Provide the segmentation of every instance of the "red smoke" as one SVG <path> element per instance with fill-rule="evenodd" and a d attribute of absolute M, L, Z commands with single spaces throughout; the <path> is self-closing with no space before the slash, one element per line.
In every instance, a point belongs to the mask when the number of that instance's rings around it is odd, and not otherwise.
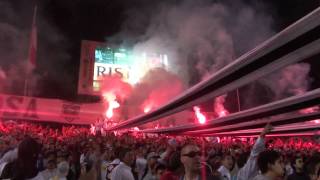
<path fill-rule="evenodd" d="M 110 93 L 114 94 L 117 98 L 120 98 L 120 100 L 123 100 L 127 98 L 131 95 L 132 91 L 132 89 L 131 85 L 123 81 L 120 76 L 115 75 L 113 76 L 107 76 L 103 77 L 101 87 L 102 85 L 101 90 L 102 95 L 106 93 Z"/>
<path fill-rule="evenodd" d="M 107 76 L 103 77 L 102 82 L 101 93 L 104 99 L 104 101 L 107 105 L 108 107 L 105 114 L 108 119 L 112 118 L 114 114 L 113 110 L 120 107 L 120 103 L 118 102 L 117 98 L 120 98 L 120 100 L 123 100 L 129 97 L 132 91 L 132 89 L 131 85 L 125 82 L 118 76 Z"/>
<path fill-rule="evenodd" d="M 226 95 L 221 95 L 223 96 L 220 96 L 216 98 L 215 99 L 214 105 L 214 109 L 215 113 L 219 116 L 217 117 L 223 117 L 229 114 L 229 112 L 224 108 L 224 104 Z"/>
<path fill-rule="evenodd" d="M 176 75 L 169 72 L 164 69 L 160 68 L 156 68 L 151 70 L 150 70 L 141 81 L 138 93 L 142 93 L 146 95 L 145 98 L 142 103 L 141 110 L 143 110 L 143 112 L 147 113 L 152 110 L 166 103 L 174 97 L 181 93 L 183 89 L 183 85 L 181 81 Z"/>
<path fill-rule="evenodd" d="M 115 76 L 107 76 L 103 78 L 103 82 L 101 88 L 101 96 L 104 97 L 104 101 L 106 105 L 106 112 L 105 116 L 114 122 L 118 122 L 120 120 L 126 120 L 127 118 L 131 118 L 140 114 L 141 113 L 147 113 L 165 104 L 183 91 L 183 84 L 179 77 L 172 73 L 171 73 L 164 69 L 160 68 L 151 69 L 133 88 L 127 83 L 122 81 L 121 77 Z M 172 119 L 166 123 L 171 125 L 175 123 Z M 119 109 L 121 108 L 120 112 L 115 114 L 115 109 Z M 159 122 L 151 126 L 155 127 Z M 124 103 L 129 104 L 124 106 L 123 102 Z M 123 114 L 118 114 L 121 112 Z"/>

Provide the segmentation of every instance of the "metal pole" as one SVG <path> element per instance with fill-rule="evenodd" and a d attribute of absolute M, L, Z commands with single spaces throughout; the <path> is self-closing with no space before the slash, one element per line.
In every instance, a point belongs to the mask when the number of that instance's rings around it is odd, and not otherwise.
<path fill-rule="evenodd" d="M 239 113 L 241 110 L 241 105 L 240 102 L 241 104 L 240 99 L 239 93 L 239 89 L 238 87 L 236 91 L 237 95 L 238 109 Z"/>
<path fill-rule="evenodd" d="M 24 93 L 23 94 L 24 96 L 28 96 L 28 75 L 27 75 L 24 82 Z"/>

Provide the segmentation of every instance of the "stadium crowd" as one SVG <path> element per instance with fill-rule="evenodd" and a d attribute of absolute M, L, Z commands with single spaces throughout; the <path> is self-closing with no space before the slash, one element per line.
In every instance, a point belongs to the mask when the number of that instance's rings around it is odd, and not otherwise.
<path fill-rule="evenodd" d="M 199 137 L 170 137 L 163 135 L 148 135 L 137 132 L 111 133 L 92 133 L 89 127 L 66 126 L 57 128 L 26 122 L 4 121 L 0 123 L 0 179 L 27 180 L 130 180 L 252 180 L 320 180 L 320 157 L 319 153 L 320 147 L 319 143 L 311 137 L 301 137 L 273 138 L 265 136 L 272 130 L 272 126 L 268 124 L 257 138 L 235 138 L 227 137 L 223 138 L 211 137 L 207 138 Z"/>

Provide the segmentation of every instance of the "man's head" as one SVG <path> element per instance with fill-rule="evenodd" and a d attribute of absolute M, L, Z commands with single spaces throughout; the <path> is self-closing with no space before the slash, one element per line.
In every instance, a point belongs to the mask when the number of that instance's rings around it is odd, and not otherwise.
<path fill-rule="evenodd" d="M 120 148 L 119 153 L 119 159 L 127 165 L 130 166 L 134 163 L 135 159 L 135 157 L 134 153 L 131 149 L 127 148 Z"/>
<path fill-rule="evenodd" d="M 111 149 L 106 149 L 103 155 L 103 159 L 105 160 L 112 161 L 113 160 L 115 155 L 114 156 L 114 151 Z"/>
<path fill-rule="evenodd" d="M 234 165 L 234 160 L 231 154 L 229 153 L 227 153 L 222 156 L 222 160 L 221 162 L 224 167 L 231 171 L 233 169 Z"/>
<path fill-rule="evenodd" d="M 157 161 L 160 157 L 157 153 L 153 152 L 150 152 L 147 157 L 147 161 L 149 169 L 150 168 L 152 168 L 156 165 Z"/>
<path fill-rule="evenodd" d="M 258 157 L 257 164 L 258 162 L 258 166 L 262 174 L 270 174 L 275 177 L 280 177 L 284 175 L 284 164 L 281 156 L 278 152 L 271 150 L 266 150 L 268 151 L 261 152 Z"/>
<path fill-rule="evenodd" d="M 50 170 L 53 169 L 57 168 L 56 167 L 56 154 L 53 152 L 48 152 L 46 155 L 46 163 L 47 161 L 46 166 L 46 168 Z"/>
<path fill-rule="evenodd" d="M 302 172 L 304 167 L 304 161 L 302 156 L 300 155 L 296 155 L 298 156 L 294 156 L 291 161 L 291 165 L 293 169 L 297 172 Z"/>
<path fill-rule="evenodd" d="M 166 167 L 162 164 L 157 164 L 155 168 L 156 178 L 157 180 L 161 180 L 160 179 L 164 172 Z"/>
<path fill-rule="evenodd" d="M 182 164 L 184 165 L 185 171 L 199 172 L 201 168 L 201 153 L 200 149 L 197 145 L 189 144 L 187 145 L 186 145 L 181 149 L 181 153 L 180 158 Z"/>
<path fill-rule="evenodd" d="M 210 154 L 207 160 L 207 161 L 214 171 L 218 170 L 218 169 L 221 165 L 222 155 L 218 154 Z"/>
<path fill-rule="evenodd" d="M 307 161 L 305 166 L 306 172 L 310 178 L 310 180 L 319 180 L 320 178 L 320 157 L 318 156 L 312 156 L 312 157 L 307 160 L 309 161 Z"/>
<path fill-rule="evenodd" d="M 68 174 L 69 170 L 69 166 L 68 162 L 64 161 L 63 161 L 59 163 L 58 162 L 57 169 L 59 177 L 66 177 Z"/>

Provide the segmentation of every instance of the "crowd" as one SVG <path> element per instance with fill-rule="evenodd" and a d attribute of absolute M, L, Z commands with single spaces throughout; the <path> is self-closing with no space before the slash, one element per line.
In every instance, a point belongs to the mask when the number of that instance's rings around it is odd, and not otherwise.
<path fill-rule="evenodd" d="M 27 180 L 127 180 L 238 180 L 320 180 L 320 157 L 319 153 L 320 147 L 319 143 L 311 137 L 271 138 L 265 137 L 273 128 L 268 124 L 257 138 L 235 138 L 227 137 L 223 138 L 181 137 L 168 137 L 164 135 L 148 135 L 137 132 L 116 133 L 93 133 L 89 127 L 78 127 L 74 126 L 54 127 L 24 122 L 7 121 L 0 123 L 0 179 Z"/>

